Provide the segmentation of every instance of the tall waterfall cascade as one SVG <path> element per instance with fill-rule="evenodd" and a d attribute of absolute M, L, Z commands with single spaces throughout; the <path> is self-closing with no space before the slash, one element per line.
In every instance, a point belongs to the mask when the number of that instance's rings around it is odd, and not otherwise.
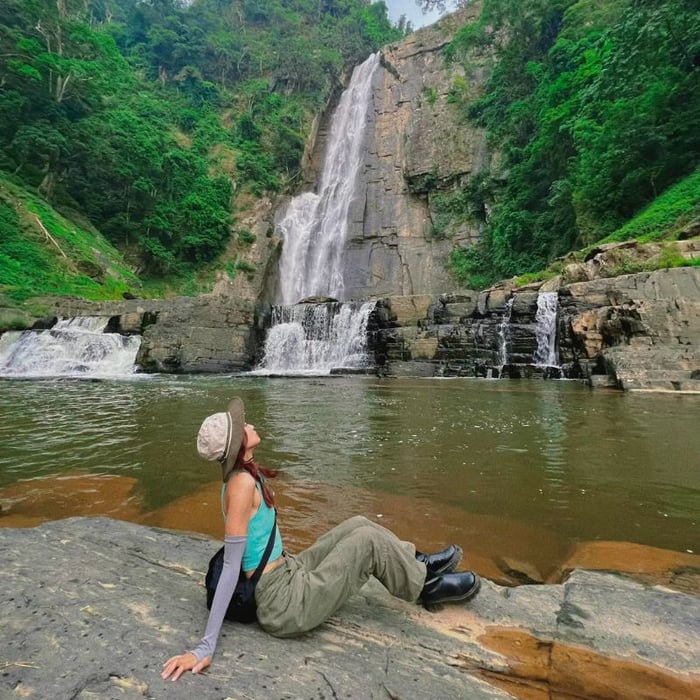
<path fill-rule="evenodd" d="M 129 336 L 104 332 L 109 321 L 109 317 L 78 317 L 59 320 L 51 329 L 38 331 L 7 332 L 0 337 L 0 376 L 9 377 L 85 377 L 112 378 L 132 375 L 135 371 L 135 360 L 141 341 L 140 336 Z"/>
<path fill-rule="evenodd" d="M 278 306 L 274 308 L 259 372 L 293 374 L 328 373 L 333 369 L 357 369 L 371 364 L 367 351 L 367 322 L 375 303 L 344 302 L 344 265 L 343 256 L 351 207 L 358 196 L 357 187 L 364 156 L 366 128 L 372 93 L 372 79 L 379 64 L 379 54 L 374 54 L 354 70 L 348 87 L 343 93 L 331 121 L 325 156 L 316 192 L 306 192 L 292 199 L 278 225 L 283 241 L 278 271 Z M 340 303 L 299 304 L 300 300 L 315 296 L 337 299 Z"/>
<path fill-rule="evenodd" d="M 323 296 L 344 300 L 343 252 L 348 228 L 348 218 L 351 205 L 357 194 L 358 175 L 363 162 L 365 142 L 364 136 L 372 92 L 372 79 L 379 62 L 379 54 L 373 54 L 353 72 L 348 88 L 344 91 L 332 118 L 324 162 L 316 193 L 307 192 L 292 199 L 279 224 L 279 230 L 284 240 L 279 266 L 279 304 L 291 305 L 311 296 Z"/>
<path fill-rule="evenodd" d="M 372 362 L 367 351 L 367 323 L 376 303 L 372 302 L 357 304 L 349 303 L 302 304 L 291 306 L 277 306 L 273 308 L 273 324 L 269 331 L 259 373 L 304 374 L 327 374 L 334 369 L 356 369 L 369 366 Z"/>
<path fill-rule="evenodd" d="M 557 328 L 558 292 L 542 292 L 537 296 L 536 328 L 535 332 L 537 343 L 537 348 L 534 354 L 534 364 L 539 367 L 559 367 L 559 361 L 556 342 Z"/>

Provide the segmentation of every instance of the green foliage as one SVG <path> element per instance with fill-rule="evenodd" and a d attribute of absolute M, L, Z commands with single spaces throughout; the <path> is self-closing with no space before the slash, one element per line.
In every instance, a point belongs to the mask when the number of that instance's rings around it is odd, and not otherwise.
<path fill-rule="evenodd" d="M 483 271 L 490 269 L 487 258 L 489 252 L 482 244 L 469 248 L 455 248 L 452 252 L 448 265 L 459 284 L 465 288 L 478 289 L 484 288 L 495 281 L 495 277 Z"/>
<path fill-rule="evenodd" d="M 125 0 L 111 4 L 100 0 L 63 0 L 46 4 L 35 0 L 5 0 L 0 9 L 0 170 L 14 174 L 19 183 L 43 196 L 52 206 L 82 214 L 114 243 L 134 255 L 145 274 L 180 280 L 188 287 L 196 269 L 205 267 L 225 251 L 233 223 L 234 193 L 259 195 L 295 185 L 313 112 L 325 104 L 344 72 L 382 44 L 402 36 L 406 30 L 390 26 L 384 4 L 362 0 L 298 1 L 206 0 Z M 32 258 L 28 247 L 26 260 L 41 269 L 41 261 Z M 83 267 L 97 274 L 84 257 Z"/>
<path fill-rule="evenodd" d="M 664 243 L 659 255 L 648 258 L 639 258 L 634 251 L 623 248 L 608 253 L 608 263 L 601 271 L 602 277 L 615 277 L 621 275 L 680 267 L 700 266 L 700 258 L 687 258 L 683 256 L 675 242 Z"/>
<path fill-rule="evenodd" d="M 10 330 L 19 331 L 29 329 L 32 325 L 31 321 L 28 317 L 17 314 L 18 315 L 10 316 L 0 315 L 0 333 Z"/>
<path fill-rule="evenodd" d="M 254 274 L 258 270 L 255 264 L 245 260 L 238 258 L 237 259 L 227 262 L 224 267 L 227 274 L 231 279 L 234 279 L 239 271 L 244 273 L 249 276 Z"/>
<path fill-rule="evenodd" d="M 451 226 L 457 226 L 465 222 L 469 222 L 480 225 L 486 221 L 487 215 L 487 207 L 493 197 L 493 186 L 489 178 L 481 176 L 470 178 L 466 185 L 458 186 L 448 190 L 444 189 L 430 195 L 430 200 L 432 215 L 432 235 L 437 238 L 444 238 L 448 236 L 448 231 Z"/>
<path fill-rule="evenodd" d="M 680 267 L 696 267 L 700 266 L 700 258 L 685 258 L 680 252 L 677 245 L 671 243 L 664 246 L 661 254 L 658 259 L 656 269 L 664 269 Z"/>
<path fill-rule="evenodd" d="M 353 10 L 351 16 L 356 25 L 363 40 L 370 46 L 379 47 L 400 39 L 404 35 L 404 31 L 399 27 L 393 27 L 387 17 L 387 8 L 385 2 L 373 2 L 369 4 L 360 5 Z"/>
<path fill-rule="evenodd" d="M 236 269 L 240 270 L 248 274 L 254 273 L 257 269 L 256 265 L 248 261 L 240 259 L 236 264 Z"/>
<path fill-rule="evenodd" d="M 672 237 L 677 238 L 682 232 L 684 227 L 691 222 L 700 219 L 700 168 L 692 174 L 670 188 L 655 200 L 651 204 L 621 227 L 605 238 L 602 242 L 624 241 L 634 238 L 638 238 L 643 241 L 650 241 Z"/>
<path fill-rule="evenodd" d="M 502 153 L 507 176 L 489 211 L 482 254 L 469 254 L 456 269 L 480 273 L 491 279 L 537 270 L 566 252 L 610 235 L 613 241 L 634 235 L 663 236 L 690 214 L 688 193 L 673 195 L 646 220 L 624 226 L 668 188 L 694 172 L 700 162 L 700 132 L 696 127 L 700 106 L 700 16 L 695 0 L 523 0 L 485 0 L 481 19 L 460 31 L 447 52 L 450 59 L 469 66 L 470 54 L 486 45 L 494 47 L 496 57 L 491 76 L 482 97 L 472 100 L 456 85 L 448 97 L 470 120 L 487 129 L 489 141 Z"/>
<path fill-rule="evenodd" d="M 424 194 L 438 188 L 441 184 L 441 178 L 437 166 L 434 166 L 431 171 L 413 176 L 407 181 L 408 189 L 412 194 Z"/>
<path fill-rule="evenodd" d="M 253 244 L 256 240 L 256 236 L 251 232 L 245 229 L 239 229 L 237 232 L 237 238 L 240 243 L 245 246 L 249 246 Z"/>

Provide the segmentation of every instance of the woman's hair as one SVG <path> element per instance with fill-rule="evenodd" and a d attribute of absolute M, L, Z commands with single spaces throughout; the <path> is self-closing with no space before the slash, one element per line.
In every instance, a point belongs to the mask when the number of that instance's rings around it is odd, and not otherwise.
<path fill-rule="evenodd" d="M 243 459 L 246 449 L 246 438 L 244 433 L 243 440 L 234 465 L 234 470 L 245 470 L 261 485 L 262 495 L 265 502 L 268 507 L 275 507 L 274 492 L 266 480 L 278 476 L 278 470 L 269 469 L 257 463 L 252 459 L 247 461 Z"/>

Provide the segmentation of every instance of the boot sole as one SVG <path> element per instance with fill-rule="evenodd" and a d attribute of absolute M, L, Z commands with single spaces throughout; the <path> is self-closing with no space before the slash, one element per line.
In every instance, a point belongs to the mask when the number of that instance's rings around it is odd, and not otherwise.
<path fill-rule="evenodd" d="M 434 575 L 440 575 L 453 572 L 462 560 L 463 552 L 462 548 L 455 544 L 455 551 L 452 557 L 440 568 L 436 570 L 429 570 Z"/>
<path fill-rule="evenodd" d="M 480 589 L 481 581 L 477 575 L 474 585 L 467 591 L 463 593 L 434 600 L 423 604 L 428 611 L 433 611 L 436 609 L 440 609 L 444 603 L 449 603 L 464 602 L 470 599 L 476 595 Z"/>

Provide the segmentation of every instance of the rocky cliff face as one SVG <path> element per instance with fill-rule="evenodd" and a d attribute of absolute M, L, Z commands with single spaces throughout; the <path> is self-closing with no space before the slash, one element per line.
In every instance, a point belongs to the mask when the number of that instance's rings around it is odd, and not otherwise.
<path fill-rule="evenodd" d="M 433 235 L 434 207 L 427 193 L 437 187 L 448 189 L 466 181 L 470 176 L 489 169 L 492 158 L 486 146 L 485 134 L 462 120 L 449 96 L 457 84 L 460 90 L 477 93 L 486 78 L 486 57 L 474 56 L 474 70 L 467 76 L 461 66 L 446 64 L 442 51 L 459 28 L 476 17 L 480 10 L 480 2 L 465 10 L 417 32 L 402 41 L 383 48 L 380 67 L 374 75 L 371 104 L 365 131 L 365 160 L 356 197 L 351 205 L 345 260 L 345 299 L 443 292 L 455 287 L 445 265 L 455 241 L 465 243 L 479 239 L 480 231 L 476 225 L 464 225 L 461 229 L 449 231 L 449 237 L 438 238 Z M 313 131 L 313 153 L 308 157 L 307 187 L 312 189 L 327 143 L 329 115 Z"/>
<path fill-rule="evenodd" d="M 55 299 L 49 309 L 49 313 L 59 317 L 92 316 L 111 316 L 108 331 L 139 335 L 143 338 L 136 362 L 143 371 L 168 373 L 227 372 L 248 369 L 252 363 L 255 352 L 254 304 L 246 299 L 227 294 L 212 294 L 196 297 L 180 297 L 163 300 L 131 300 L 119 302 L 89 302 L 76 299 Z M 232 282 L 222 279 L 220 285 L 229 286 Z"/>
<path fill-rule="evenodd" d="M 673 269 L 594 279 L 558 287 L 554 292 L 558 306 L 554 326 L 557 354 L 556 365 L 535 362 L 538 342 L 538 297 L 558 283 L 518 289 L 507 285 L 480 292 L 467 290 L 436 296 L 387 297 L 378 303 L 374 346 L 380 370 L 388 374 L 514 377 L 540 375 L 586 379 L 591 385 L 625 389 L 700 392 L 700 268 Z"/>
<path fill-rule="evenodd" d="M 608 277 L 595 277 L 619 252 L 619 248 L 594 255 L 588 263 L 571 265 L 560 278 L 519 288 L 509 282 L 484 291 L 462 290 L 441 294 L 399 295 L 380 297 L 370 323 L 370 340 L 379 373 L 391 375 L 526 377 L 541 375 L 584 379 L 593 386 L 627 389 L 700 392 L 700 267 L 688 267 Z M 50 312 L 58 316 L 112 316 L 109 331 L 142 334 L 143 340 L 137 363 L 147 372 L 217 372 L 250 369 L 259 353 L 264 334 L 264 313 L 245 297 L 237 295 L 233 283 L 221 278 L 218 293 L 192 298 L 93 303 L 72 299 L 55 300 Z M 538 362 L 538 300 L 544 291 L 554 294 L 556 311 L 553 328 L 557 352 L 556 363 Z M 700 238 L 682 242 L 687 257 L 700 257 Z M 568 276 L 583 280 L 563 285 Z"/>
<path fill-rule="evenodd" d="M 382 65 L 375 78 L 362 192 L 353 212 L 346 255 L 346 289 L 350 298 L 395 294 L 443 293 L 455 286 L 444 265 L 454 244 L 452 240 L 433 237 L 433 211 L 425 186 L 431 182 L 448 188 L 489 167 L 490 159 L 484 133 L 461 120 L 455 105 L 450 103 L 449 96 L 457 81 L 471 91 L 478 91 L 486 71 L 477 71 L 466 77 L 462 68 L 445 62 L 442 51 L 458 28 L 478 15 L 480 3 L 463 12 L 415 33 L 402 42 L 384 47 L 382 54 Z M 451 233 L 462 240 L 478 240 L 479 229 L 466 227 L 461 231 Z"/>

